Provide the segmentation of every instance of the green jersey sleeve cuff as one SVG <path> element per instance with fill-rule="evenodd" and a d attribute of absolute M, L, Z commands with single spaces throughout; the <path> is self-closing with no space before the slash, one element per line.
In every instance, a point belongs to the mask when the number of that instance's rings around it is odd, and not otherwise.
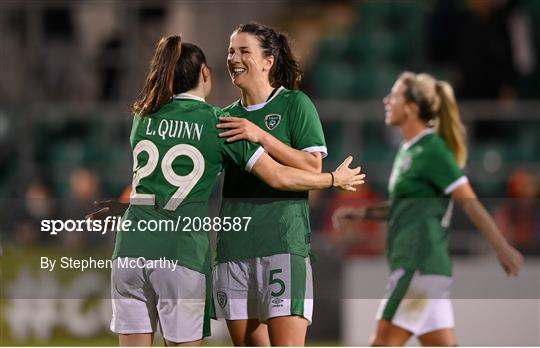
<path fill-rule="evenodd" d="M 460 186 L 468 182 L 468 178 L 466 176 L 462 176 L 449 185 L 447 187 L 444 191 L 445 194 L 447 195 L 451 193 Z"/>
<path fill-rule="evenodd" d="M 260 146 L 251 157 L 248 161 L 245 167 L 245 170 L 249 172 L 251 172 L 252 169 L 255 164 L 259 158 L 266 150 L 261 146 Z"/>
<path fill-rule="evenodd" d="M 310 152 L 321 152 L 322 154 L 322 158 L 323 158 L 327 157 L 328 153 L 327 152 L 327 147 L 325 146 L 312 146 L 310 147 L 305 148 L 301 151 Z"/>

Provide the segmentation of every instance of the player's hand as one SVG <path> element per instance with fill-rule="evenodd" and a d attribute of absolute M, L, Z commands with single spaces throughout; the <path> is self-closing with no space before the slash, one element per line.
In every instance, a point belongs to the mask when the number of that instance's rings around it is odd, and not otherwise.
<path fill-rule="evenodd" d="M 97 201 L 93 204 L 100 209 L 85 216 L 86 219 L 95 220 L 103 220 L 109 216 L 119 216 L 123 215 L 129 204 L 111 200 L 107 200 L 103 201 Z"/>
<path fill-rule="evenodd" d="M 354 187 L 365 183 L 364 179 L 366 175 L 360 173 L 361 169 L 360 167 L 353 168 L 349 168 L 353 158 L 352 156 L 348 156 L 344 161 L 333 173 L 334 178 L 334 182 L 333 186 L 338 188 L 342 190 L 351 191 L 356 191 L 356 188 Z"/>
<path fill-rule="evenodd" d="M 341 207 L 335 210 L 332 216 L 332 223 L 335 230 L 339 231 L 343 230 L 345 226 L 347 226 L 352 222 L 354 222 L 359 219 L 364 219 L 366 211 L 366 207 L 350 207 L 344 206 L 346 207 Z"/>
<path fill-rule="evenodd" d="M 507 244 L 497 251 L 498 259 L 508 276 L 518 276 L 520 268 L 522 267 L 524 260 L 523 255 L 511 245 Z"/>
<path fill-rule="evenodd" d="M 254 143 L 261 143 L 262 139 L 266 134 L 266 132 L 250 121 L 246 119 L 237 117 L 219 117 L 220 122 L 216 127 L 220 129 L 228 129 L 228 130 L 219 134 L 219 137 L 229 137 L 226 142 L 232 142 L 244 139 Z"/>

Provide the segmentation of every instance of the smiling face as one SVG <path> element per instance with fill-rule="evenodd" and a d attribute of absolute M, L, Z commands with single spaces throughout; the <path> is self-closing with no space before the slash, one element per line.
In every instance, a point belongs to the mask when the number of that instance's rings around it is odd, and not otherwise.
<path fill-rule="evenodd" d="M 401 80 L 397 80 L 392 88 L 390 93 L 383 99 L 383 101 L 385 108 L 385 125 L 400 126 L 406 120 L 407 112 L 409 108 L 409 102 L 406 100 L 405 95 L 406 86 Z"/>
<path fill-rule="evenodd" d="M 264 53 L 256 36 L 248 33 L 238 33 L 236 32 L 231 35 L 227 63 L 228 68 L 233 84 L 242 89 L 247 88 L 252 85 L 253 81 L 264 79 L 268 82 L 268 75 L 274 59 L 272 56 L 264 57 Z"/>

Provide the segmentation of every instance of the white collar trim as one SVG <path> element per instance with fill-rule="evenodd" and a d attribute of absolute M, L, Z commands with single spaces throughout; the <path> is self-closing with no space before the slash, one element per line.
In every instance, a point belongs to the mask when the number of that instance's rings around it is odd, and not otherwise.
<path fill-rule="evenodd" d="M 408 149 L 426 135 L 434 133 L 434 132 L 433 128 L 427 128 L 425 129 L 413 138 L 403 144 L 403 149 L 406 150 Z"/>
<path fill-rule="evenodd" d="M 254 111 L 262 109 L 267 104 L 271 101 L 278 95 L 280 94 L 280 92 L 285 88 L 282 86 L 281 85 L 278 89 L 270 99 L 262 103 L 257 104 L 248 106 L 243 106 L 241 98 L 239 102 L 242 107 L 247 111 L 250 112 L 250 111 Z"/>
<path fill-rule="evenodd" d="M 173 95 L 173 98 L 176 99 L 190 99 L 205 102 L 205 99 L 201 97 L 197 96 L 187 93 L 179 93 L 181 94 L 177 94 Z"/>

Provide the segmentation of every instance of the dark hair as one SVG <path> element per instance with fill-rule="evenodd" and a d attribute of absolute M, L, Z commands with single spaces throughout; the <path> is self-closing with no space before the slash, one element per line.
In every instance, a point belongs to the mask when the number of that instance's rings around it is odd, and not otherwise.
<path fill-rule="evenodd" d="M 274 56 L 274 63 L 270 71 L 269 76 L 270 84 L 274 87 L 283 86 L 288 89 L 298 89 L 303 73 L 298 62 L 293 55 L 286 35 L 264 25 L 256 23 L 251 23 L 247 24 L 242 24 L 232 33 L 248 33 L 256 36 L 266 57 L 270 56 Z"/>
<path fill-rule="evenodd" d="M 154 113 L 167 103 L 168 103 L 174 94 L 182 93 L 197 87 L 199 82 L 199 75 L 202 65 L 206 63 L 206 58 L 203 52 L 198 46 L 188 43 L 181 43 L 181 36 L 169 36 L 161 39 L 157 45 L 155 53 L 150 65 L 149 71 L 145 81 L 144 86 L 137 100 L 134 102 L 132 110 L 134 114 L 138 114 L 142 116 Z"/>

